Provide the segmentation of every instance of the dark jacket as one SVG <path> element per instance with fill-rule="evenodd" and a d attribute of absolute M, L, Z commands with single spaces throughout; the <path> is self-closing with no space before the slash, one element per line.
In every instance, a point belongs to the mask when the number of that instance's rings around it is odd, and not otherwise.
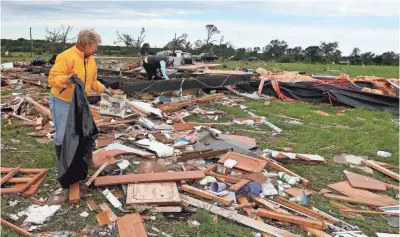
<path fill-rule="evenodd" d="M 85 156 L 90 152 L 93 147 L 98 134 L 98 130 L 91 113 L 88 100 L 84 89 L 84 85 L 81 79 L 78 76 L 74 75 L 72 77 L 75 83 L 75 88 L 73 93 L 68 115 L 65 133 L 62 147 L 61 156 L 58 166 L 58 180 L 63 188 L 68 188 L 72 184 L 80 181 L 86 179 L 88 172 L 88 165 L 84 159 Z"/>
<path fill-rule="evenodd" d="M 165 61 L 167 65 L 167 66 L 171 66 L 169 64 L 168 57 L 164 56 L 148 56 L 147 59 L 147 63 L 156 67 L 157 68 L 161 68 L 160 62 L 163 61 Z"/>

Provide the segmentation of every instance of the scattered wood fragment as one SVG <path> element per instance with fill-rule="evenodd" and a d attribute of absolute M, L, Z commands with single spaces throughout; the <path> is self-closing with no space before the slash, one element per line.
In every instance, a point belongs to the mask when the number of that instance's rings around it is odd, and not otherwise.
<path fill-rule="evenodd" d="M 257 204 L 262 206 L 268 209 L 279 213 L 286 214 L 290 214 L 289 212 L 270 202 L 269 201 L 264 199 L 260 197 L 253 197 L 253 199 Z"/>
<path fill-rule="evenodd" d="M 148 174 L 135 174 L 115 176 L 97 177 L 94 182 L 94 186 L 107 186 L 123 184 L 141 183 L 162 182 L 166 182 L 186 180 L 195 180 L 204 178 L 205 176 L 203 171 L 188 171 L 184 172 L 168 172 Z"/>
<path fill-rule="evenodd" d="M 279 235 L 285 237 L 298 237 L 298 236 L 289 232 L 261 222 L 239 214 L 234 211 L 230 211 L 216 206 L 185 195 L 180 194 L 181 199 L 189 204 L 197 207 L 202 208 L 210 212 L 224 217 L 242 224 L 246 226 L 251 227 L 260 231 L 265 232 L 273 236 Z"/>
<path fill-rule="evenodd" d="M 305 226 L 301 226 L 301 228 L 307 232 L 309 232 L 312 236 L 317 237 L 332 237 L 332 236 L 326 233 L 325 232 L 318 229 L 313 228 Z"/>
<path fill-rule="evenodd" d="M 99 224 L 99 226 L 103 226 L 111 224 L 112 222 L 110 221 L 108 213 L 105 211 L 102 212 L 96 215 L 96 218 Z"/>
<path fill-rule="evenodd" d="M 191 123 L 175 123 L 174 126 L 175 130 L 191 130 L 195 127 L 202 126 L 208 127 L 212 126 L 207 124 L 201 123 L 193 123 L 189 122 Z"/>
<path fill-rule="evenodd" d="M 91 184 L 98 176 L 108 164 L 108 162 L 105 162 L 90 178 L 85 184 L 88 188 Z"/>
<path fill-rule="evenodd" d="M 6 220 L 0 219 L 1 221 L 1 225 L 5 227 L 9 228 L 24 236 L 29 237 L 33 237 L 34 235 L 15 225 L 7 221 Z"/>
<path fill-rule="evenodd" d="M 373 178 L 372 178 L 354 173 L 346 171 L 345 174 L 348 181 L 350 185 L 354 188 L 355 188 L 378 191 L 386 191 L 386 187 L 385 183 L 382 182 Z"/>
<path fill-rule="evenodd" d="M 227 206 L 231 206 L 234 201 L 234 200 L 218 196 L 215 195 L 206 191 L 204 191 L 188 185 L 182 185 L 180 188 L 184 191 L 189 193 L 197 195 L 206 199 L 213 200 L 217 201 Z"/>
<path fill-rule="evenodd" d="M 164 112 L 174 112 L 179 110 L 190 105 L 197 104 L 207 103 L 224 99 L 225 98 L 224 94 L 220 93 L 218 94 L 205 96 L 198 98 L 191 99 L 179 101 L 172 102 L 165 104 L 162 105 L 157 108 L 161 109 Z"/>
<path fill-rule="evenodd" d="M 363 219 L 363 216 L 359 214 L 355 213 L 350 213 L 342 212 L 342 209 L 353 209 L 344 205 L 331 200 L 330 203 L 331 205 L 336 207 L 339 208 L 339 214 L 340 216 L 349 218 L 353 219 L 357 218 L 359 219 Z"/>
<path fill-rule="evenodd" d="M 94 202 L 95 201 L 91 199 L 87 201 L 87 204 L 90 210 L 93 211 L 97 210 L 98 208 L 97 204 Z"/>
<path fill-rule="evenodd" d="M 42 206 L 44 206 L 46 203 L 37 199 L 33 197 L 31 197 L 31 201 L 36 204 Z"/>
<path fill-rule="evenodd" d="M 99 205 L 99 206 L 103 212 L 106 212 L 110 221 L 113 222 L 117 220 L 118 218 L 115 214 L 106 203 L 103 203 Z"/>
<path fill-rule="evenodd" d="M 224 154 L 229 151 L 227 150 L 229 149 L 224 149 L 222 150 L 213 150 L 196 152 L 188 154 L 186 154 L 182 156 L 174 158 L 174 162 L 185 162 L 189 160 L 202 158 L 206 158 L 213 157 Z"/>
<path fill-rule="evenodd" d="M 39 117 L 36 121 L 35 126 L 35 130 L 41 130 L 42 128 L 43 121 L 43 117 Z"/>
<path fill-rule="evenodd" d="M 267 164 L 269 166 L 279 171 L 284 172 L 289 175 L 292 176 L 299 177 L 300 179 L 300 181 L 303 186 L 307 186 L 309 183 L 309 181 L 298 175 L 286 168 L 280 165 L 276 162 L 270 159 L 263 156 L 262 157 L 268 161 Z"/>
<path fill-rule="evenodd" d="M 173 213 L 182 212 L 182 207 L 180 206 L 160 206 L 158 207 L 154 207 L 149 210 L 150 212 L 159 213 Z"/>
<path fill-rule="evenodd" d="M 264 160 L 255 158 L 241 154 L 233 152 L 228 152 L 217 162 L 223 164 L 225 161 L 229 159 L 237 161 L 237 163 L 235 166 L 235 168 L 251 172 L 261 172 L 264 168 L 268 162 Z"/>
<path fill-rule="evenodd" d="M 306 226 L 322 230 L 327 229 L 327 226 L 324 221 L 320 220 L 316 220 L 297 216 L 279 213 L 273 211 L 269 211 L 264 209 L 258 209 L 256 212 L 259 216 L 266 217 L 273 219 L 295 224 L 302 226 Z"/>
<path fill-rule="evenodd" d="M 351 203 L 357 204 L 361 204 L 373 207 L 381 207 L 382 205 L 382 204 L 373 200 L 367 200 L 365 199 L 361 200 L 358 198 L 350 197 L 339 195 L 325 193 L 324 196 L 325 197 L 341 201 Z"/>
<path fill-rule="evenodd" d="M 348 209 L 343 208 L 341 211 L 350 213 L 367 214 L 383 215 L 388 216 L 400 216 L 400 213 L 388 212 L 377 211 L 361 210 L 352 209 Z"/>
<path fill-rule="evenodd" d="M 230 183 L 234 183 L 234 184 L 239 182 L 243 180 L 242 179 L 230 176 L 229 176 L 218 174 L 212 171 L 205 171 L 205 174 L 209 176 L 212 176 L 218 179 L 225 180 L 225 181 Z"/>
<path fill-rule="evenodd" d="M 255 207 L 256 204 L 254 203 L 249 203 L 247 204 L 243 204 L 235 206 L 234 207 L 235 210 L 238 210 L 246 208 L 251 208 Z"/>
<path fill-rule="evenodd" d="M 249 202 L 247 198 L 243 196 L 237 198 L 238 203 L 243 205 L 244 204 L 249 204 Z M 244 212 L 245 211 L 247 215 L 252 216 L 254 214 L 254 210 L 255 211 L 253 207 L 243 208 Z M 263 232 L 261 233 L 262 237 L 271 237 L 274 236 L 267 233 Z M 257 215 L 256 218 L 256 220 L 261 222 L 264 223 L 264 222 L 261 217 Z"/>
<path fill-rule="evenodd" d="M 126 204 L 144 204 L 171 205 L 178 204 L 181 202 L 176 182 L 162 182 L 160 183 L 149 183 L 129 184 L 128 186 L 126 198 Z"/>
<path fill-rule="evenodd" d="M 247 179 L 243 179 L 239 182 L 238 182 L 235 184 L 229 187 L 228 190 L 236 192 L 240 190 L 242 187 L 251 182 L 252 181 Z"/>
<path fill-rule="evenodd" d="M 368 166 L 389 176 L 399 181 L 400 181 L 400 175 L 392 171 L 377 164 L 374 161 L 370 160 L 363 160 L 362 163 Z"/>
<path fill-rule="evenodd" d="M 17 115 L 13 113 L 9 113 L 12 114 L 10 115 L 16 118 L 18 118 L 22 120 L 24 120 L 30 122 L 35 122 L 24 117 Z"/>
<path fill-rule="evenodd" d="M 70 185 L 69 194 L 69 204 L 75 204 L 79 202 L 80 200 L 80 187 L 79 182 L 77 182 L 75 183 Z"/>
<path fill-rule="evenodd" d="M 147 234 L 140 216 L 137 212 L 133 214 L 129 214 L 119 218 L 117 222 L 118 228 L 118 233 L 120 237 L 147 237 Z"/>
<path fill-rule="evenodd" d="M 163 236 L 168 237 L 173 237 L 170 235 L 166 234 L 166 233 L 161 231 L 158 229 L 154 227 L 151 227 L 152 230 L 158 233 Z"/>
<path fill-rule="evenodd" d="M 305 192 L 305 195 L 308 196 L 313 194 L 314 192 L 314 191 L 306 189 L 294 188 L 287 188 L 289 189 L 285 189 L 285 192 L 290 195 L 296 197 L 300 196 L 302 192 Z"/>
<path fill-rule="evenodd" d="M 49 109 L 43 106 L 31 98 L 29 97 L 25 97 L 25 101 L 26 101 L 34 106 L 34 109 L 44 116 L 45 116 L 49 119 L 51 120 L 52 118 L 51 113 Z"/>
<path fill-rule="evenodd" d="M 400 190 L 400 189 L 399 185 L 395 185 L 387 183 L 385 183 L 386 187 L 388 188 L 397 189 L 395 190 Z"/>
<path fill-rule="evenodd" d="M 1 177 L 1 185 L 2 185 L 9 180 L 16 174 L 18 173 L 18 171 L 22 168 L 19 166 L 15 168 L 11 168 L 13 169 L 7 173 L 4 177 Z"/>

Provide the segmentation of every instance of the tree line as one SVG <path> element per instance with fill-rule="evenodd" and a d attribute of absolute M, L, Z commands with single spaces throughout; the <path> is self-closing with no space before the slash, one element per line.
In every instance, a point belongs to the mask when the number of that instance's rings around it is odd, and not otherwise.
<path fill-rule="evenodd" d="M 236 56 L 241 59 L 245 59 L 249 57 L 256 57 L 262 60 L 269 61 L 273 61 L 285 63 L 290 62 L 325 63 L 337 63 L 359 65 L 399 65 L 399 55 L 392 51 L 385 52 L 379 55 L 371 52 L 363 52 L 357 47 L 353 49 L 351 55 L 345 55 L 340 51 L 338 42 L 321 42 L 320 45 L 315 45 L 304 48 L 299 46 L 290 48 L 285 40 L 271 40 L 268 44 L 263 47 L 243 48 L 235 48 L 231 41 L 226 40 L 219 29 L 214 24 L 209 24 L 205 26 L 205 38 L 194 42 L 188 41 L 188 33 L 175 33 L 172 39 L 162 48 L 152 48 L 150 44 L 146 42 L 146 32 L 145 27 L 141 29 L 136 36 L 126 33 L 116 31 L 116 39 L 113 46 L 107 45 L 99 45 L 97 54 L 132 56 L 149 55 L 153 55 L 162 50 L 171 50 L 173 54 L 177 50 L 185 51 L 195 55 L 202 53 L 213 53 L 223 58 L 227 58 L 231 56 Z M 33 53 L 37 55 L 48 53 L 52 54 L 61 52 L 68 47 L 73 46 L 75 38 L 70 38 L 69 35 L 73 28 L 70 26 L 62 26 L 59 28 L 50 29 L 46 28 L 46 35 L 44 40 L 33 40 Z M 13 52 L 30 52 L 31 48 L 30 41 L 23 38 L 15 40 L 1 39 L 1 48 L 2 56 L 6 51 Z"/>

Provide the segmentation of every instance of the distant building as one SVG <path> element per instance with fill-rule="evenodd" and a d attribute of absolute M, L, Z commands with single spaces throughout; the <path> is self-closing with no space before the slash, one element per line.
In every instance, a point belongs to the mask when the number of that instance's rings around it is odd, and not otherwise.
<path fill-rule="evenodd" d="M 191 58 L 191 54 L 186 52 L 184 52 L 180 50 L 175 50 L 175 54 L 177 55 L 173 57 L 182 58 Z M 173 56 L 173 51 L 171 50 L 163 50 L 165 51 L 161 51 L 157 53 L 157 56 Z"/>
<path fill-rule="evenodd" d="M 340 64 L 346 65 L 345 64 L 349 65 L 350 63 L 350 61 L 348 60 L 344 61 L 346 60 L 341 60 L 343 61 L 339 61 L 339 65 Z"/>
<path fill-rule="evenodd" d="M 4 54 L 4 56 L 9 56 L 9 51 L 6 51 Z"/>

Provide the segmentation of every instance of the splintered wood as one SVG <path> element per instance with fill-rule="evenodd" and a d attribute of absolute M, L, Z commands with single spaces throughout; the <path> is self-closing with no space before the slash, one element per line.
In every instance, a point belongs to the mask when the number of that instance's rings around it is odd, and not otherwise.
<path fill-rule="evenodd" d="M 211 95 L 207 96 L 203 96 L 203 97 L 186 100 L 180 101 L 171 102 L 166 104 L 164 104 L 158 107 L 160 109 L 164 112 L 174 112 L 179 110 L 190 105 L 196 104 L 209 103 L 209 102 L 221 100 L 225 98 L 224 94 L 220 93 L 220 94 Z"/>
<path fill-rule="evenodd" d="M 118 229 L 118 233 L 120 237 L 147 237 L 147 234 L 140 216 L 137 212 L 133 214 L 126 215 L 124 216 L 119 218 L 117 222 Z"/>
<path fill-rule="evenodd" d="M 19 194 L 26 197 L 26 196 L 33 195 L 46 178 L 48 171 L 47 169 L 42 169 L 20 168 L 21 167 L 13 168 L 7 168 L 1 167 L 1 173 L 6 173 L 6 175 L 1 178 L 1 183 L 3 187 L 1 187 L 0 192 L 3 194 L 10 193 L 15 194 Z M 21 174 L 26 175 L 22 177 L 12 178 L 16 175 L 20 175 Z"/>
<path fill-rule="evenodd" d="M 237 161 L 237 163 L 235 166 L 235 168 L 251 172 L 261 172 L 267 164 L 268 162 L 264 160 L 259 159 L 248 156 L 233 152 L 229 152 L 223 156 L 218 162 L 219 163 L 223 164 L 225 161 L 229 159 Z"/>
<path fill-rule="evenodd" d="M 160 205 L 179 204 L 181 201 L 179 195 L 177 186 L 175 182 L 165 182 L 161 183 L 151 183 L 129 184 L 128 186 L 126 204 L 156 204 Z"/>

